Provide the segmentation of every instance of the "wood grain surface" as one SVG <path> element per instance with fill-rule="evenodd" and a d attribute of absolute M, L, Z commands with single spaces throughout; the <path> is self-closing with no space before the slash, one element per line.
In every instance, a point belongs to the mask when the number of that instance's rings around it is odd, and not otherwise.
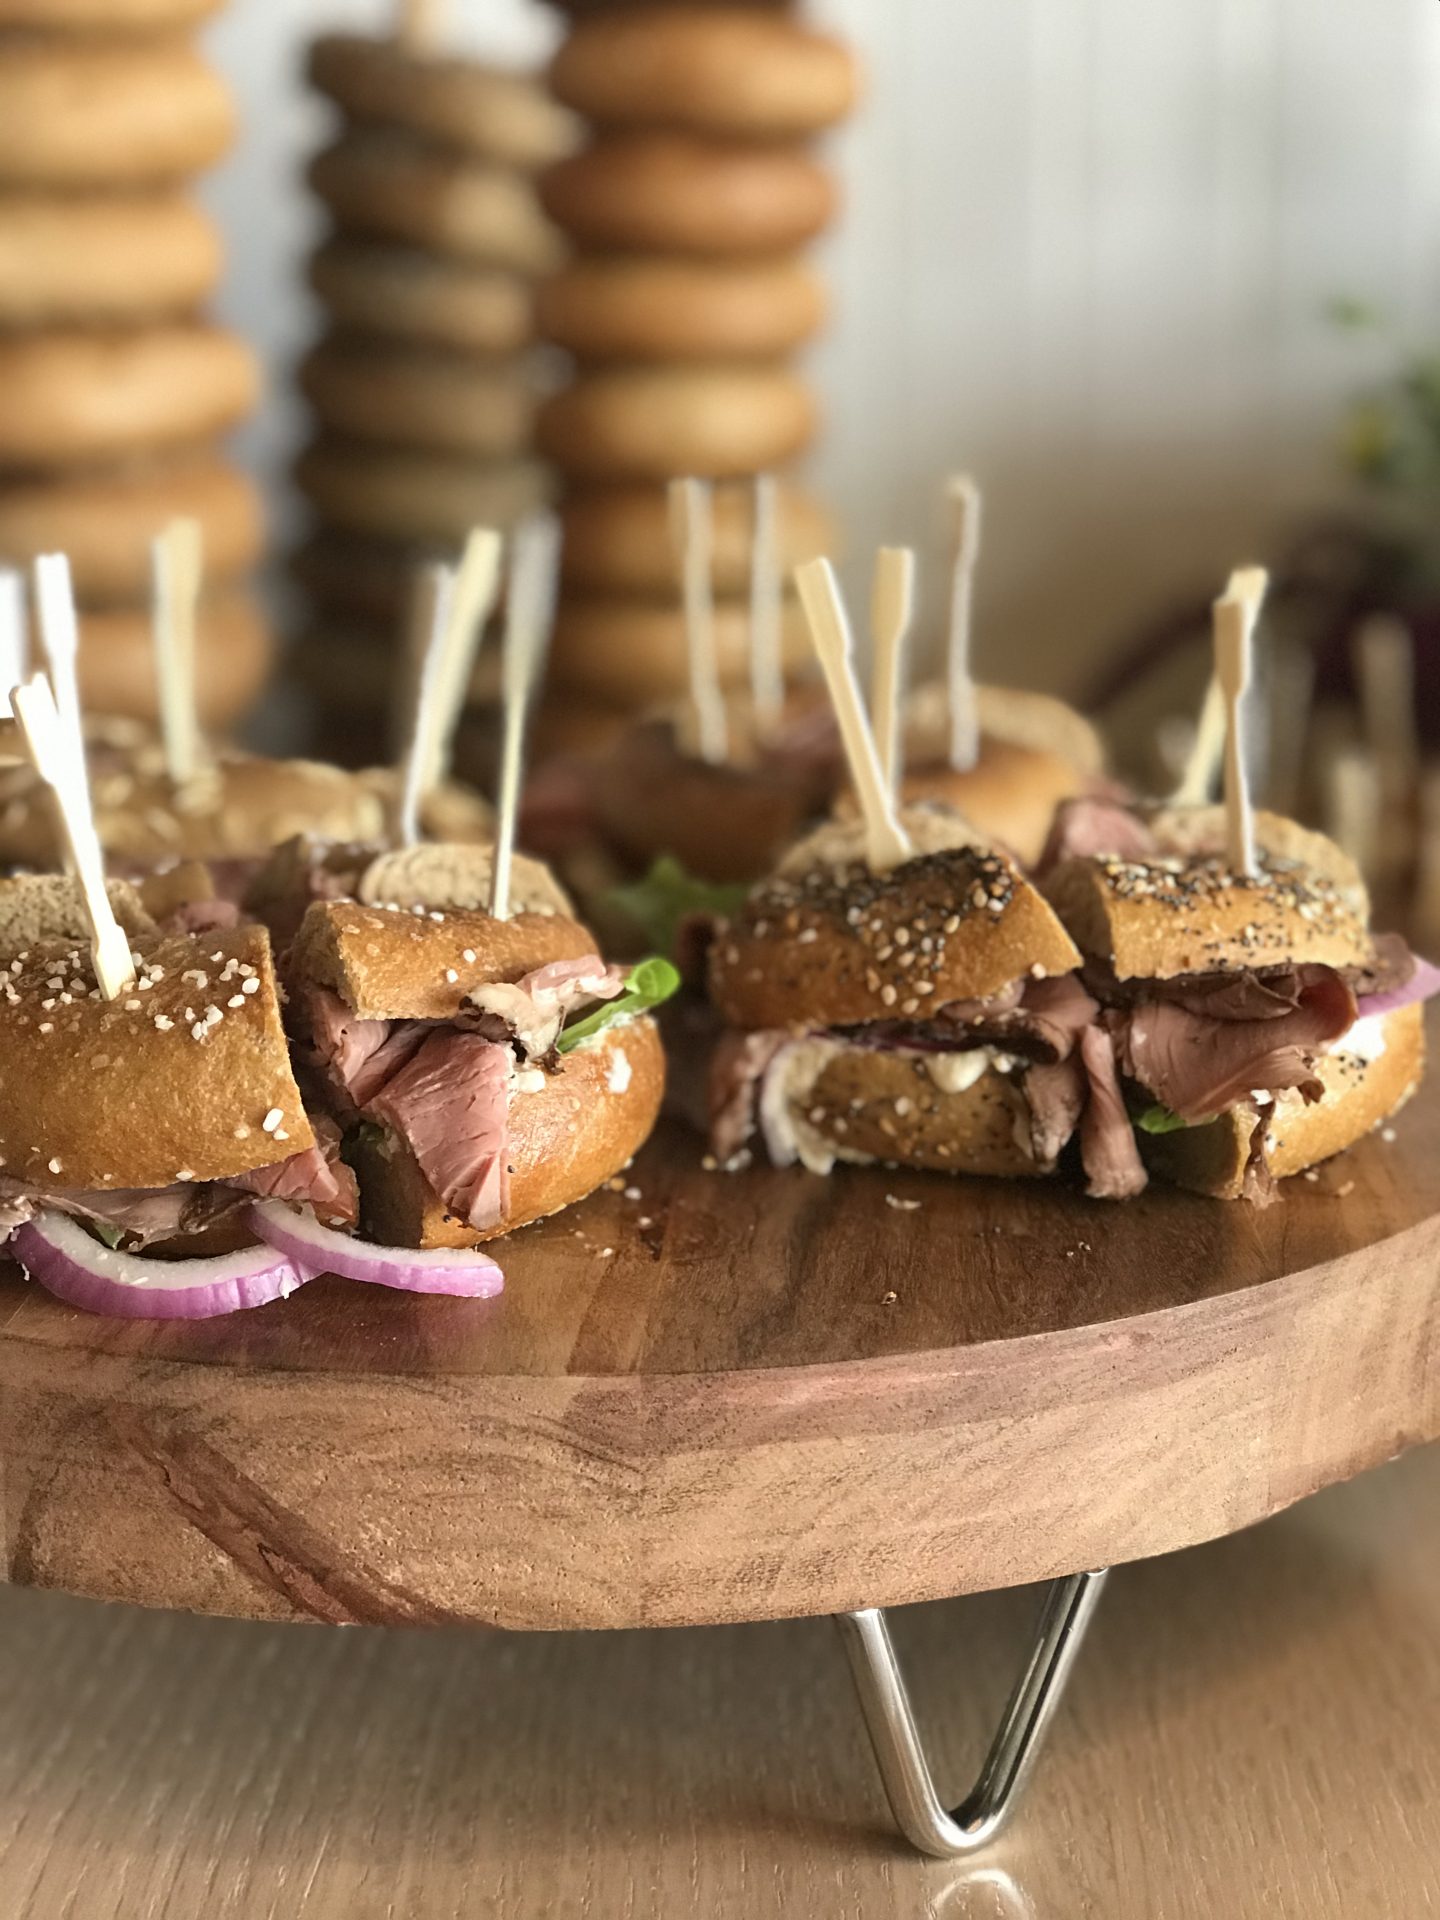
<path fill-rule="evenodd" d="M 835 1633 L 824 1621 L 672 1632 L 505 1637 L 471 1633 L 314 1632 L 166 1615 L 0 1588 L 0 1911 L 11 1920 L 751 1920 L 1422 1920 L 1440 1910 L 1440 1533 L 1440 1448 L 1431 1448 L 1238 1536 L 1114 1575 L 1019 1821 L 991 1856 L 965 1865 L 928 1864 L 904 1850 L 890 1825 Z M 971 1776 L 1036 1604 L 1029 1591 L 904 1609 L 893 1622 L 943 1788 L 955 1797 Z"/>
<path fill-rule="evenodd" d="M 1440 1431 L 1440 1084 L 1433 1082 L 1396 1122 L 1264 1212 L 1159 1190 L 1123 1208 L 1089 1203 L 1059 1183 L 956 1182 L 876 1171 L 705 1174 L 692 1135 L 664 1131 L 639 1159 L 629 1192 L 608 1192 L 506 1244 L 507 1292 L 494 1303 L 415 1298 L 326 1280 L 262 1311 L 197 1325 L 112 1323 L 65 1308 L 15 1276 L 0 1285 L 0 1569 L 15 1583 L 242 1616 L 380 1624 L 475 1622 L 521 1627 L 706 1624 L 931 1599 L 1147 1556 L 1231 1531 Z"/>

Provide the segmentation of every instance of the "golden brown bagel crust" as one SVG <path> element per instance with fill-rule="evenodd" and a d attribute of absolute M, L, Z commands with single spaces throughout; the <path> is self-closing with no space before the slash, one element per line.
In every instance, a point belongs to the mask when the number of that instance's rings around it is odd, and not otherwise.
<path fill-rule="evenodd" d="M 543 1089 L 513 1095 L 509 1115 L 510 1206 L 497 1226 L 480 1233 L 446 1212 L 403 1141 L 394 1133 L 363 1129 L 353 1157 L 361 1186 L 362 1230 L 381 1244 L 423 1247 L 476 1245 L 576 1203 L 625 1167 L 649 1135 L 657 1118 L 664 1087 L 664 1053 L 654 1021 L 645 1017 L 611 1029 L 565 1056 L 561 1071 L 547 1075 Z"/>
<path fill-rule="evenodd" d="M 549 80 L 556 97 L 593 122 L 627 127 L 650 126 L 695 130 L 727 138 L 775 141 L 804 138 L 838 122 L 852 110 L 859 89 L 854 57 L 840 41 L 807 29 L 792 20 L 741 7 L 695 9 L 665 5 L 631 6 L 590 19 L 572 30 L 551 62 Z"/>
<path fill-rule="evenodd" d="M 533 461 L 484 462 L 433 453 L 390 451 L 328 434 L 302 453 L 296 465 L 296 483 L 328 525 L 346 532 L 439 547 L 458 546 L 475 525 L 509 526 L 546 501 L 551 481 L 544 467 Z"/>
<path fill-rule="evenodd" d="M 1087 775 L 1100 776 L 1106 768 L 1104 741 L 1094 724 L 1065 702 L 1053 696 L 1024 689 L 984 684 L 975 687 L 976 707 L 981 734 L 1011 745 L 1053 754 Z M 918 768 L 938 765 L 948 759 L 951 735 L 949 693 L 945 681 L 929 680 L 914 688 L 906 699 L 903 719 L 907 764 Z"/>
<path fill-rule="evenodd" d="M 238 336 L 206 324 L 173 324 L 116 332 L 56 332 L 0 338 L 0 389 L 6 400 L 0 411 L 0 467 L 43 471 L 153 452 L 163 447 L 210 438 L 236 425 L 259 401 L 261 377 L 253 351 Z"/>
<path fill-rule="evenodd" d="M 132 45 L 75 39 L 19 39 L 6 46 L 0 66 L 0 183 L 7 187 L 68 189 L 92 185 L 109 191 L 127 185 L 181 179 L 207 170 L 224 156 L 233 141 L 238 118 L 229 92 L 220 76 L 183 37 L 163 37 Z"/>
<path fill-rule="evenodd" d="M 109 36 L 134 32 L 146 35 L 192 27 L 218 12 L 225 0 L 0 0 L 0 28 L 35 28 L 50 33 L 99 33 Z"/>
<path fill-rule="evenodd" d="M 1382 1017 L 1386 1048 L 1376 1061 L 1364 1062 L 1342 1048 L 1316 1057 L 1315 1072 L 1326 1088 L 1323 1099 L 1308 1106 L 1297 1092 L 1287 1091 L 1257 1116 L 1249 1107 L 1232 1109 L 1210 1123 L 1159 1135 L 1137 1134 L 1147 1167 L 1180 1186 L 1220 1198 L 1237 1199 L 1243 1194 L 1255 1127 L 1265 1127 L 1265 1159 L 1274 1178 L 1289 1177 L 1351 1146 L 1411 1098 L 1423 1074 L 1426 1053 L 1423 1006 L 1409 1005 Z"/>
<path fill-rule="evenodd" d="M 1088 777 L 1068 761 L 1052 753 L 1036 751 L 982 735 L 979 758 L 972 768 L 960 772 L 946 765 L 916 768 L 906 773 L 901 790 L 906 803 L 939 801 L 964 813 L 987 839 L 999 841 L 1027 867 L 1035 865 L 1044 847 L 1057 805 L 1085 791 Z"/>
<path fill-rule="evenodd" d="M 1018 1076 L 988 1070 L 961 1092 L 943 1092 L 935 1083 L 924 1057 L 839 1046 L 793 1117 L 832 1144 L 843 1159 L 867 1159 L 943 1172 L 1031 1178 L 1048 1173 L 1027 1150 L 1032 1117 Z"/>
<path fill-rule="evenodd" d="M 584 958 L 597 952 L 593 934 L 564 914 L 520 912 L 501 922 L 480 911 L 451 911 L 437 921 L 426 914 L 344 902 L 317 902 L 309 908 L 290 954 L 288 977 L 330 988 L 361 1018 L 454 1019 L 475 986 L 513 980 L 552 961 Z"/>
<path fill-rule="evenodd" d="M 792 352 L 819 333 L 826 316 L 826 294 L 822 280 L 801 261 L 785 258 L 755 261 L 708 261 L 596 256 L 577 259 L 541 285 L 536 299 L 539 332 L 584 362 L 770 360 Z"/>
<path fill-rule="evenodd" d="M 86 949 L 59 944 L 32 952 L 0 998 L 0 1148 L 6 1176 L 50 1189 L 156 1188 L 178 1180 L 224 1179 L 283 1159 L 314 1143 L 292 1072 L 267 933 L 252 925 L 195 937 L 135 935 L 133 945 L 143 958 L 139 978 L 153 982 L 111 1002 L 86 997 L 94 982 Z M 223 1016 L 193 1034 L 212 1006 Z M 262 1123 L 274 1109 L 282 1116 L 268 1131 Z M 61 1004 L 60 991 L 71 991 L 71 1004 Z M 243 991 L 252 976 L 259 990 Z"/>
<path fill-rule="evenodd" d="M 530 182 L 510 168 L 446 153 L 399 133 L 358 129 L 346 133 L 314 159 L 309 172 L 310 184 L 343 230 L 522 273 L 541 274 L 560 264 L 560 240 L 542 213 Z"/>
<path fill-rule="evenodd" d="M 1363 875 L 1353 859 L 1330 838 L 1283 815 L 1256 808 L 1252 818 L 1257 845 L 1269 853 L 1328 877 L 1361 918 L 1369 920 L 1370 901 Z M 1222 854 L 1227 842 L 1227 815 L 1223 804 L 1197 807 L 1162 807 L 1147 817 L 1149 827 L 1166 854 Z"/>
<path fill-rule="evenodd" d="M 252 706 L 266 683 L 274 657 L 274 636 L 267 617 L 253 595 L 222 591 L 204 598 L 199 609 L 197 645 L 197 706 L 203 726 L 221 731 L 234 725 Z M 155 711 L 154 648 L 149 609 L 107 609 L 83 612 L 80 619 L 79 686 L 82 704 L 91 712 L 152 719 Z"/>
<path fill-rule="evenodd" d="M 584 248 L 719 257 L 790 252 L 816 238 L 835 218 L 838 191 L 828 170 L 798 149 L 725 147 L 681 134 L 611 134 L 547 171 L 541 181 L 541 198 L 551 217 Z"/>
<path fill-rule="evenodd" d="M 317 90 L 337 103 L 346 117 L 404 130 L 476 157 L 523 169 L 541 168 L 573 148 L 579 132 L 576 122 L 535 80 L 522 73 L 454 55 L 409 51 L 394 39 L 338 32 L 321 35 L 310 48 L 308 77 Z"/>
<path fill-rule="evenodd" d="M 41 553 L 59 551 L 68 556 L 77 597 L 83 605 L 143 604 L 150 594 L 150 542 L 173 518 L 195 517 L 201 524 L 207 582 L 227 582 L 258 562 L 264 545 L 263 510 L 258 489 L 248 476 L 214 456 L 183 453 L 169 460 L 146 462 L 105 472 L 81 471 L 51 479 L 0 485 L 0 556 L 12 563 L 27 563 Z"/>
<path fill-rule="evenodd" d="M 786 462 L 811 443 L 819 422 L 812 391 L 800 377 L 780 367 L 706 367 L 693 369 L 670 367 L 624 368 L 590 372 L 547 401 L 539 414 L 538 444 L 565 472 L 598 481 L 666 480 L 678 473 L 720 478 L 742 476 Z"/>
<path fill-rule="evenodd" d="M 0 199 L 0 328 L 77 324 L 102 325 L 173 316 L 194 309 L 213 293 L 223 270 L 223 243 L 214 221 L 182 193 L 77 199 L 59 195 L 19 194 Z"/>
<path fill-rule="evenodd" d="M 498 269 L 473 266 L 416 250 L 337 237 L 324 244 L 310 260 L 310 285 L 337 325 L 416 344 L 448 347 L 468 353 L 511 354 L 529 345 L 534 333 L 532 288 L 525 277 Z"/>
<path fill-rule="evenodd" d="M 1310 962 L 1341 968 L 1366 965 L 1372 953 L 1371 933 L 1331 880 L 1313 871 L 1261 853 L 1255 880 L 1234 876 L 1222 859 L 1126 861 L 1106 856 L 1065 861 L 1045 879 L 1045 893 L 1086 955 L 1110 961 L 1119 979 L 1163 977 Z"/>
<path fill-rule="evenodd" d="M 688 686 L 683 615 L 676 606 L 644 599 L 596 598 L 564 600 L 558 612 L 549 657 L 549 684 L 571 696 L 584 695 L 613 706 L 643 707 L 684 694 Z M 749 674 L 749 603 L 721 600 L 713 608 L 717 669 L 723 687 L 739 687 Z M 782 637 L 783 662 L 791 667 L 806 660 L 810 647 L 798 608 L 787 602 Z"/>
<path fill-rule="evenodd" d="M 365 440 L 487 460 L 519 455 L 530 444 L 538 395 L 532 381 L 512 365 L 477 362 L 472 357 L 359 341 L 336 335 L 318 344 L 301 362 L 298 385 L 324 427 Z"/>
<path fill-rule="evenodd" d="M 1045 901 L 1004 856 L 967 846 L 911 859 L 887 874 L 875 874 L 861 863 L 814 865 L 799 873 L 772 877 L 754 890 L 742 911 L 721 927 L 709 955 L 709 993 L 731 1025 L 749 1029 L 837 1027 L 891 1019 L 926 1019 L 949 1001 L 988 997 L 1024 977 L 1065 973 L 1080 957 Z"/>
<path fill-rule="evenodd" d="M 676 576 L 665 487 L 642 484 L 587 488 L 568 493 L 559 511 L 563 530 L 562 567 L 566 586 L 600 594 L 649 595 L 674 603 Z M 753 512 L 752 489 L 746 482 L 720 483 L 713 490 L 712 588 L 719 595 L 748 595 L 751 571 Z M 777 529 L 782 571 L 786 576 L 802 561 L 836 551 L 836 531 L 833 520 L 814 497 L 786 484 L 777 489 Z"/>

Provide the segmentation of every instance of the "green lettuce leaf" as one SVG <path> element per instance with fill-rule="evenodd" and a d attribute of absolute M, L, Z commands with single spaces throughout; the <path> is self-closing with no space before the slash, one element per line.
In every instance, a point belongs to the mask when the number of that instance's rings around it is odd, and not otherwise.
<path fill-rule="evenodd" d="M 674 953 L 679 926 L 689 915 L 707 913 L 719 917 L 731 916 L 743 904 L 749 890 L 745 885 L 708 883 L 690 874 L 675 856 L 665 855 L 657 858 L 643 879 L 608 890 L 605 903 L 629 919 L 659 953 Z"/>
<path fill-rule="evenodd" d="M 125 1237 L 125 1230 L 120 1226 L 100 1220 L 92 1220 L 85 1223 L 91 1235 L 112 1250 L 119 1249 Z"/>
<path fill-rule="evenodd" d="M 639 962 L 630 970 L 624 991 L 616 998 L 602 1005 L 564 1030 L 557 1041 L 557 1050 L 563 1055 L 601 1032 L 618 1018 L 648 1011 L 672 997 L 680 987 L 681 979 L 678 969 L 667 959 L 653 956 Z"/>
<path fill-rule="evenodd" d="M 1163 1105 L 1157 1103 L 1132 1116 L 1133 1125 L 1150 1134 L 1163 1134 L 1182 1129 L 1188 1124 L 1184 1119 Z"/>

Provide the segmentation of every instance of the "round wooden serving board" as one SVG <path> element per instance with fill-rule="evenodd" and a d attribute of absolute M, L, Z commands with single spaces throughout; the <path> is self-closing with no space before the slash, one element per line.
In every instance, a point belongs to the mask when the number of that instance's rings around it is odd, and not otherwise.
<path fill-rule="evenodd" d="M 1440 1078 L 1396 1122 L 1262 1212 L 1161 1190 L 1125 1206 L 1090 1203 L 1061 1183 L 961 1182 L 881 1171 L 704 1173 L 694 1134 L 664 1129 L 636 1162 L 629 1194 L 607 1191 L 503 1247 L 508 1289 L 492 1303 L 416 1298 L 326 1279 L 268 1308 L 205 1324 L 117 1323 L 67 1309 L 8 1269 L 0 1283 L 0 1562 L 10 1581 L 135 1602 L 271 1619 L 552 1628 L 709 1623 L 899 1604 L 1148 1556 L 1242 1527 L 1440 1432 Z"/>

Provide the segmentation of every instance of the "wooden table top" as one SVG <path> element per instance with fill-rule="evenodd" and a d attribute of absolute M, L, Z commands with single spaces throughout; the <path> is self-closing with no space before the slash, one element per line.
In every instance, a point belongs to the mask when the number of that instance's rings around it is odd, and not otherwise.
<path fill-rule="evenodd" d="M 992 1856 L 960 1866 L 922 1862 L 894 1839 L 834 1631 L 823 1621 L 654 1633 L 498 1637 L 481 1633 L 328 1632 L 158 1614 L 0 1588 L 0 1913 L 19 1920 L 495 1920 L 678 1920 L 1216 1920 L 1422 1920 L 1440 1901 L 1440 1448 L 1431 1447 L 1245 1533 L 1114 1575 L 1020 1819 Z M 905 1609 L 893 1623 L 944 1788 L 967 1785 L 1035 1605 L 1026 1592 Z"/>
<path fill-rule="evenodd" d="M 1088 1202 L 1065 1182 L 958 1181 L 881 1170 L 704 1172 L 693 1134 L 662 1128 L 621 1191 L 609 1191 L 505 1244 L 506 1293 L 488 1303 L 417 1297 L 327 1279 L 258 1311 L 204 1323 L 114 1322 L 70 1310 L 14 1275 L 0 1279 L 0 1472 L 12 1490 L 0 1513 L 0 1578 L 97 1597 L 247 1616 L 388 1624 L 477 1623 L 525 1628 L 713 1624 L 916 1602 L 1143 1558 L 1229 1532 L 1440 1433 L 1440 1370 L 1416 1364 L 1440 1315 L 1440 1074 L 1394 1122 L 1262 1211 L 1158 1188 L 1122 1207 Z"/>

